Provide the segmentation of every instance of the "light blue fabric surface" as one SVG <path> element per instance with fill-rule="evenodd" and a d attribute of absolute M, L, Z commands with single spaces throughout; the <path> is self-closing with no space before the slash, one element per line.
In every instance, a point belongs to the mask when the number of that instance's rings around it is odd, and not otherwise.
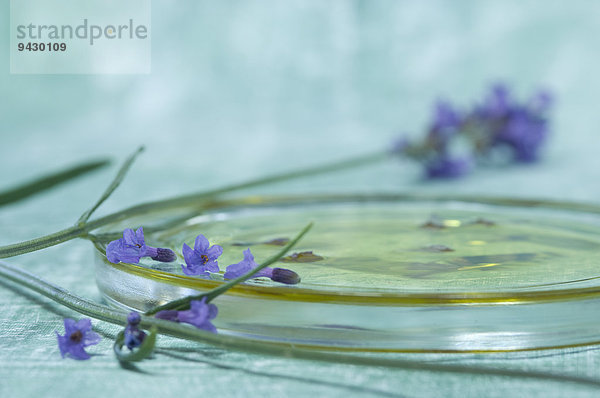
<path fill-rule="evenodd" d="M 152 13 L 152 75 L 133 76 L 8 75 L 7 37 L 2 37 L 0 131 L 0 188 L 85 159 L 106 155 L 121 159 L 142 143 L 148 147 L 120 189 L 100 210 L 102 215 L 140 202 L 218 186 L 277 171 L 288 170 L 381 148 L 399 132 L 419 133 L 427 122 L 433 100 L 440 95 L 466 106 L 496 79 L 507 80 L 523 97 L 540 85 L 551 88 L 557 96 L 553 135 L 542 162 L 533 166 L 482 170 L 461 181 L 423 182 L 415 165 L 390 162 L 350 172 L 274 186 L 260 192 L 364 191 L 464 193 L 562 199 L 600 203 L 598 150 L 600 45 L 599 1 L 510 1 L 302 1 L 194 2 L 154 1 Z M 341 396 L 346 397 L 391 394 L 402 396 L 537 396 L 553 397 L 598 396 L 592 388 L 565 383 L 315 363 L 232 352 L 161 337 L 155 359 L 138 365 L 140 372 L 122 370 L 112 356 L 110 339 L 119 329 L 103 322 L 93 322 L 105 339 L 90 351 L 96 355 L 88 362 L 61 360 L 53 330 L 62 331 L 62 317 L 78 315 L 37 296 L 0 281 L 0 397 L 53 396 L 93 397 L 103 393 L 115 398 L 134 396 Z M 99 196 L 115 170 L 99 172 L 39 197 L 0 209 L 0 246 L 32 238 L 69 226 Z M 597 346 L 557 351 L 488 355 L 428 355 L 407 357 L 434 361 L 552 372 L 600 379 L 600 353 Z M 7 260 L 81 295 L 99 300 L 92 266 L 91 245 L 83 240 Z M 8 23 L 9 1 L 2 1 L 2 26 Z"/>

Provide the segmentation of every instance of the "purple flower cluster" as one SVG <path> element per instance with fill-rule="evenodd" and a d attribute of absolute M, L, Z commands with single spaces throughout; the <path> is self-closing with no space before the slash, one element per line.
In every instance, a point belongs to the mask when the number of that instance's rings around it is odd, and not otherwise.
<path fill-rule="evenodd" d="M 107 245 L 106 252 L 107 259 L 115 264 L 121 261 L 132 263 L 138 263 L 141 257 L 150 257 L 156 260 L 172 262 L 176 258 L 175 253 L 168 249 L 153 248 L 145 244 L 143 229 L 140 227 L 136 232 L 131 229 L 124 229 L 123 238 L 111 242 Z M 193 249 L 184 243 L 182 247 L 182 253 L 186 264 L 181 266 L 184 274 L 190 276 L 209 277 L 211 273 L 216 273 L 220 272 L 218 261 L 223 252 L 223 248 L 219 245 L 211 245 L 208 239 L 201 234 L 196 237 Z M 216 328 L 210 321 L 217 316 L 218 310 L 214 304 L 209 304 L 204 297 L 202 300 L 195 300 L 191 301 L 189 310 L 179 311 L 171 310 L 161 311 L 156 314 L 157 318 L 193 325 L 200 329 L 216 333 Z M 147 334 L 139 329 L 140 315 L 136 312 L 131 312 L 128 317 L 128 323 L 124 332 L 124 343 L 130 350 L 140 346 Z M 296 284 L 300 282 L 300 277 L 293 271 L 287 269 L 266 267 L 255 274 L 251 278 L 267 277 L 276 282 L 288 284 Z M 248 248 L 244 253 L 244 259 L 238 263 L 229 265 L 224 274 L 224 279 L 235 279 L 249 272 L 258 266 L 251 252 Z M 61 342 L 61 338 L 66 341 L 67 337 L 59 337 L 59 344 L 62 352 L 67 352 L 76 357 L 84 357 L 83 345 L 69 345 L 65 342 Z M 68 335 L 74 332 L 67 328 L 67 320 L 65 326 Z"/>
<path fill-rule="evenodd" d="M 218 273 L 220 270 L 218 263 L 218 258 L 223 252 L 223 248 L 218 245 L 211 246 L 207 238 L 203 235 L 198 235 L 193 249 L 186 244 L 184 244 L 182 249 L 186 265 L 182 265 L 182 269 L 185 274 L 189 276 L 208 276 L 212 273 Z M 300 282 L 300 277 L 293 271 L 287 269 L 266 267 L 255 274 L 251 278 L 266 277 L 274 281 L 287 284 L 296 284 Z M 227 266 L 224 275 L 224 279 L 234 279 L 247 273 L 258 266 L 249 248 L 244 251 L 244 259 L 238 263 Z"/>
<path fill-rule="evenodd" d="M 506 85 L 498 84 L 491 88 L 483 101 L 468 111 L 461 112 L 449 103 L 440 101 L 436 104 L 434 116 L 426 136 L 421 142 L 411 142 L 405 136 L 397 141 L 392 150 L 393 152 L 423 162 L 427 178 L 453 178 L 462 176 L 470 172 L 477 162 L 496 157 L 494 153 L 509 153 L 506 161 L 528 163 L 538 160 L 540 150 L 547 138 L 549 129 L 547 116 L 552 103 L 552 98 L 547 92 L 541 91 L 536 94 L 526 103 L 521 103 L 515 100 Z M 463 148 L 462 152 L 457 153 L 457 149 Z"/>
<path fill-rule="evenodd" d="M 169 249 L 157 248 L 146 245 L 143 230 L 140 226 L 135 232 L 131 229 L 124 229 L 123 238 L 111 242 L 107 245 L 106 252 L 107 259 L 114 264 L 121 261 L 131 263 L 138 263 L 142 257 L 150 257 L 156 261 L 171 262 L 176 259 L 175 253 Z M 201 234 L 196 237 L 193 249 L 184 243 L 182 249 L 183 256 L 186 264 L 181 266 L 184 274 L 190 276 L 198 276 L 209 277 L 211 273 L 218 273 L 220 269 L 218 263 L 218 259 L 224 251 L 220 245 L 211 246 L 208 239 Z M 281 268 L 272 268 L 266 267 L 251 278 L 267 277 L 277 282 L 288 284 L 296 284 L 300 282 L 300 277 L 293 271 Z M 244 260 L 238 263 L 229 265 L 224 275 L 224 279 L 234 279 L 250 271 L 258 266 L 249 248 L 244 253 Z"/>

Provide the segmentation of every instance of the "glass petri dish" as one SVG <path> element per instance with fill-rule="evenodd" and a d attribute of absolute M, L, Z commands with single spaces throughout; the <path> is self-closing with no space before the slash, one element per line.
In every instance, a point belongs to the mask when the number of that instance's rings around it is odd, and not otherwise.
<path fill-rule="evenodd" d="M 582 204 L 500 198 L 442 197 L 411 195 L 355 195 L 321 196 L 314 195 L 298 197 L 255 197 L 198 203 L 144 214 L 105 227 L 99 236 L 117 237 L 124 228 L 145 227 L 147 245 L 172 248 L 180 258 L 169 264 L 147 261 L 139 264 L 109 263 L 104 256 L 104 244 L 95 243 L 96 284 L 108 302 L 125 308 L 143 311 L 171 300 L 209 290 L 223 283 L 222 273 L 207 280 L 182 274 L 181 244 L 192 244 L 199 233 L 225 249 L 218 261 L 222 269 L 243 259 L 242 251 L 250 247 L 258 263 L 276 253 L 285 239 L 292 237 L 311 220 L 316 225 L 290 253 L 306 253 L 286 258 L 276 266 L 294 270 L 303 278 L 299 285 L 285 286 L 260 277 L 237 286 L 215 300 L 220 312 L 214 322 L 220 333 L 320 350 L 383 352 L 497 352 L 560 348 L 600 343 L 600 207 Z"/>

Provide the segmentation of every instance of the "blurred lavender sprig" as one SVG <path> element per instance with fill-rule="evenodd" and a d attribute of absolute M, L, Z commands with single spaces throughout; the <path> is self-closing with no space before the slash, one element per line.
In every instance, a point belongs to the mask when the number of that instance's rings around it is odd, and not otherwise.
<path fill-rule="evenodd" d="M 552 104 L 552 96 L 546 91 L 540 90 L 526 102 L 519 102 L 511 94 L 507 86 L 503 84 L 495 84 L 481 101 L 467 111 L 462 111 L 447 101 L 438 101 L 435 107 L 433 119 L 424 138 L 420 141 L 410 140 L 405 136 L 401 137 L 393 147 L 393 152 L 420 162 L 424 165 L 425 175 L 429 178 L 450 178 L 459 177 L 469 173 L 475 165 L 493 163 L 531 163 L 539 159 L 541 149 L 549 134 L 548 114 Z"/>

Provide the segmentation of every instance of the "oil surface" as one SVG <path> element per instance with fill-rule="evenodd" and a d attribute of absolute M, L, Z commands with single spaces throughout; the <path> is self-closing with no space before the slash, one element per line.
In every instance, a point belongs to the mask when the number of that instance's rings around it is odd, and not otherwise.
<path fill-rule="evenodd" d="M 314 229 L 289 253 L 301 253 L 275 265 L 296 271 L 302 278 L 299 288 L 353 292 L 439 293 L 448 292 L 508 292 L 517 290 L 546 289 L 550 286 L 574 288 L 595 285 L 600 263 L 600 222 L 597 216 L 543 209 L 533 209 L 452 203 L 440 204 L 370 202 L 241 208 L 195 216 L 166 231 L 147 235 L 147 244 L 170 247 L 180 256 L 183 241 L 192 247 L 197 234 L 203 234 L 214 244 L 222 245 L 225 251 L 218 261 L 222 271 L 230 264 L 242 261 L 244 249 L 250 248 L 258 262 L 272 256 L 286 239 L 293 237 L 308 221 L 315 221 Z M 151 267 L 182 274 L 179 264 L 164 265 L 152 264 Z M 271 281 L 261 278 L 248 283 L 271 285 Z"/>

